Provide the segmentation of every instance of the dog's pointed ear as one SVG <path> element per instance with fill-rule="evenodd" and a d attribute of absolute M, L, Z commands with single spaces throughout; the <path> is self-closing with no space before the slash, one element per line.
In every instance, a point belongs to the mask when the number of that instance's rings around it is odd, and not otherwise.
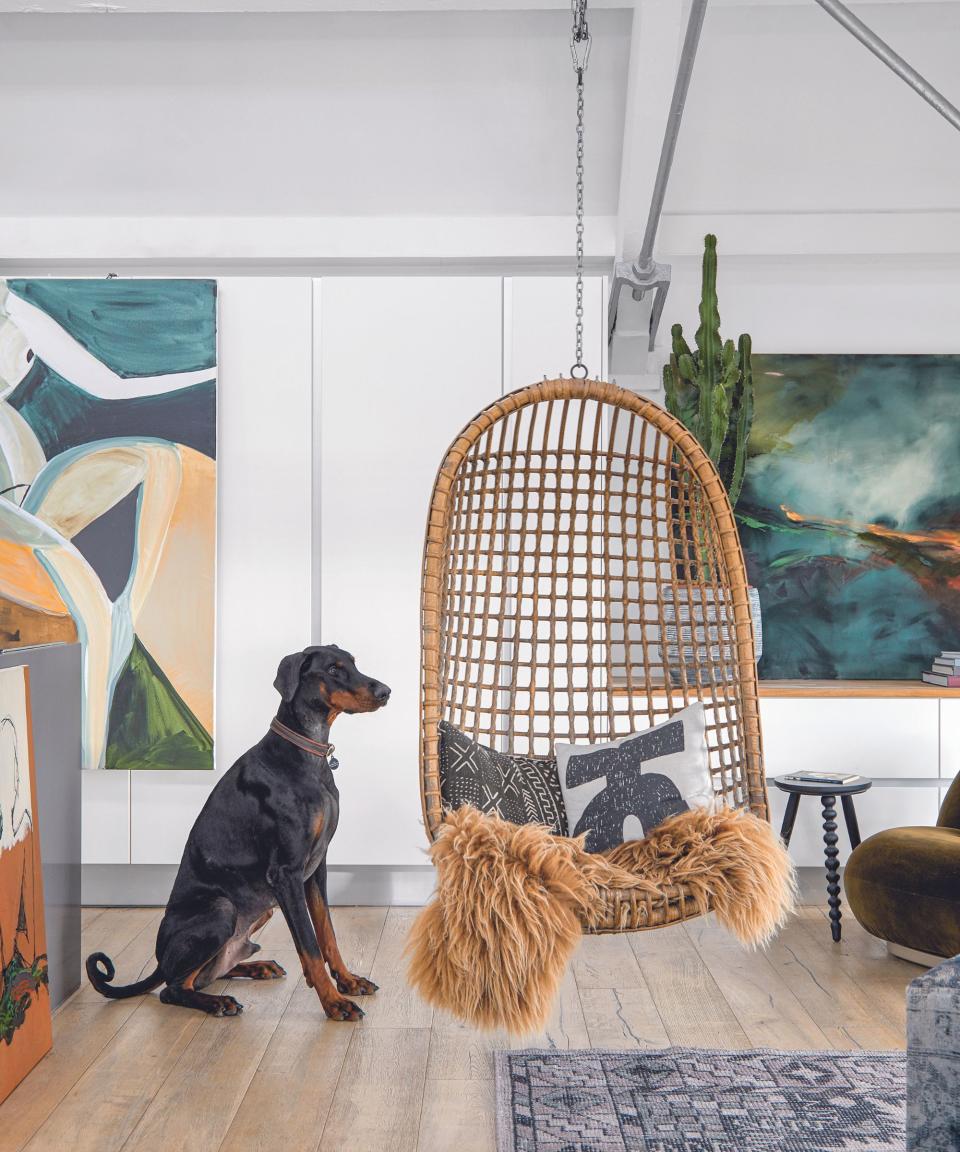
<path fill-rule="evenodd" d="M 274 686 L 285 703 L 289 703 L 293 698 L 299 685 L 301 672 L 310 656 L 310 652 L 297 652 L 284 657 L 279 664 Z"/>

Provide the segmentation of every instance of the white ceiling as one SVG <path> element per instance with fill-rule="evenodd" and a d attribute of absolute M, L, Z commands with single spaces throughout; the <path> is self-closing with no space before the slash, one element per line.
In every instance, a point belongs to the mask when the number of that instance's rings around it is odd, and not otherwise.
<path fill-rule="evenodd" d="M 552 215 L 570 211 L 573 185 L 575 85 L 569 50 L 569 12 L 494 13 L 174 16 L 95 20 L 80 16 L 5 17 L 0 52 L 0 94 L 16 143 L 5 150 L 0 215 L 36 214 Z M 616 211 L 630 15 L 624 11 L 593 14 L 594 59 L 589 72 L 588 212 Z"/>
<path fill-rule="evenodd" d="M 570 8 L 559 0 L 531 0 L 524 10 L 200 15 L 145 15 L 135 18 L 0 14 L 0 90 L 6 133 L 0 216 L 558 216 L 572 211 L 574 96 L 568 45 Z M 960 136 L 814 4 L 711 0 L 667 199 L 668 214 L 950 210 L 960 208 Z M 595 41 L 587 81 L 587 211 L 595 216 L 617 216 L 631 12 L 593 4 L 591 22 Z M 960 103 L 955 59 L 960 37 L 960 2 L 900 2 L 857 5 L 857 11 L 952 99 Z M 444 0 L 443 7 L 501 8 L 499 0 Z M 345 7 L 343 0 L 301 0 L 317 7 Z M 424 7 L 405 0 L 376 0 L 377 6 Z M 657 154 L 659 139 L 642 143 Z"/>

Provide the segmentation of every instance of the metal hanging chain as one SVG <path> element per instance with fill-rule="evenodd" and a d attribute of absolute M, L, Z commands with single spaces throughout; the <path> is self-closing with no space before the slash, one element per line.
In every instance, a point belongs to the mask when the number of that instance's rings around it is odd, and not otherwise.
<path fill-rule="evenodd" d="M 571 0 L 573 23 L 570 46 L 576 78 L 577 101 L 576 114 L 576 277 L 575 339 L 576 351 L 576 360 L 571 369 L 571 378 L 585 379 L 589 372 L 583 361 L 583 314 L 584 212 L 584 77 L 590 53 L 591 41 L 587 20 L 587 0 Z"/>

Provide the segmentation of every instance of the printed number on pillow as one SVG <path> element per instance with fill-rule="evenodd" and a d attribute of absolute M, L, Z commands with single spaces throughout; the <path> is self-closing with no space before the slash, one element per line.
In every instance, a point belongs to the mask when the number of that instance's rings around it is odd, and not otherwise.
<path fill-rule="evenodd" d="M 570 836 L 587 833 L 586 847 L 589 852 L 600 852 L 631 839 L 641 838 L 670 816 L 693 807 L 713 805 L 715 793 L 710 773 L 703 703 L 695 703 L 651 730 L 604 744 L 592 745 L 557 744 L 556 748 L 558 769 Z"/>
<path fill-rule="evenodd" d="M 538 823 L 546 825 L 555 835 L 566 835 L 566 820 L 556 761 L 552 759 L 535 759 L 504 754 L 479 744 L 451 724 L 442 721 L 439 725 L 441 795 L 444 806 L 453 810 L 468 803 L 486 813 L 494 813 L 515 824 Z"/>

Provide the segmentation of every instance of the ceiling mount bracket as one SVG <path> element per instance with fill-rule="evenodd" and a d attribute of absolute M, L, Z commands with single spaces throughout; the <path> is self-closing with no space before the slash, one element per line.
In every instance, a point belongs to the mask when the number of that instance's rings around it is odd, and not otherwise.
<path fill-rule="evenodd" d="M 658 328 L 671 278 L 671 265 L 657 263 L 652 257 L 686 99 L 708 0 L 693 0 L 689 15 L 671 100 L 651 202 L 641 249 L 636 261 L 616 261 L 608 309 L 608 340 L 612 339 L 616 326 L 620 295 L 624 288 L 630 288 L 634 300 L 641 301 L 651 290 L 655 293 L 649 322 L 649 350 L 653 351 Z"/>

